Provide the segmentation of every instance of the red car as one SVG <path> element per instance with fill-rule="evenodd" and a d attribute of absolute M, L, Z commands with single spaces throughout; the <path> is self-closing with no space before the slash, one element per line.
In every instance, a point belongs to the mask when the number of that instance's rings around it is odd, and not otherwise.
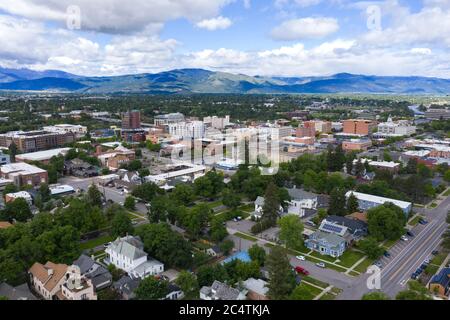
<path fill-rule="evenodd" d="M 296 268 L 295 266 L 295 271 L 299 274 L 301 274 L 307 276 L 309 275 L 309 272 L 305 269 L 299 266 L 297 266 Z"/>

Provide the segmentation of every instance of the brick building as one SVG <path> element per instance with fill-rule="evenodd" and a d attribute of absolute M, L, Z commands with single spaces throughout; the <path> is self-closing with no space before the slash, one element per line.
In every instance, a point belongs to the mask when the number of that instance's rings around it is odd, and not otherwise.
<path fill-rule="evenodd" d="M 0 177 L 4 179 L 8 179 L 13 181 L 16 186 L 21 187 L 26 185 L 30 185 L 35 187 L 40 185 L 44 183 L 48 183 L 48 175 L 47 171 L 32 165 L 25 163 L 14 163 L 10 164 L 4 165 L 0 167 Z"/>
<path fill-rule="evenodd" d="M 9 132 L 4 134 L 0 134 L 0 147 L 9 147 L 13 143 L 16 145 L 18 150 L 25 153 L 40 151 L 46 150 L 54 148 L 62 147 L 67 144 L 75 141 L 75 134 L 72 132 L 50 132 L 42 130 L 40 131 L 31 131 L 27 132 L 19 131 Z"/>
<path fill-rule="evenodd" d="M 377 129 L 377 122 L 370 120 L 347 120 L 343 121 L 343 131 L 345 134 L 358 135 L 362 135 L 366 136 L 371 134 L 376 127 Z"/>

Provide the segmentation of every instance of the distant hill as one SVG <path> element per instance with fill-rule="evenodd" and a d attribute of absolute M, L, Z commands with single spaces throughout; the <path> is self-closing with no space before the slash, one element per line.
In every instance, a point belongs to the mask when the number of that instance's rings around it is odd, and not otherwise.
<path fill-rule="evenodd" d="M 343 93 L 359 93 L 374 94 L 378 93 L 397 94 L 450 94 L 450 79 L 419 77 L 389 77 L 358 75 L 343 73 L 325 77 L 265 77 L 216 72 L 200 69 L 182 69 L 152 74 L 142 74 L 106 77 L 85 77 L 54 70 L 48 71 L 36 71 L 25 69 L 0 69 L 0 90 L 51 91 L 100 94 L 125 93 L 158 94 L 184 94 L 195 93 L 248 94 Z"/>

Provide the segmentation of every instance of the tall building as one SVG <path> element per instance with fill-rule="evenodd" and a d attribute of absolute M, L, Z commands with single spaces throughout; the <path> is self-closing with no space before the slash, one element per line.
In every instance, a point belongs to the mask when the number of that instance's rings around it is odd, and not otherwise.
<path fill-rule="evenodd" d="M 134 111 L 129 111 L 122 114 L 122 129 L 130 130 L 131 129 L 137 129 L 141 128 L 141 116 L 140 111 L 132 110 Z"/>
<path fill-rule="evenodd" d="M 0 147 L 9 147 L 13 143 L 16 145 L 18 150 L 25 153 L 41 151 L 50 149 L 55 148 L 62 147 L 67 144 L 75 141 L 75 134 L 71 132 L 50 132 L 44 130 L 40 131 L 33 131 L 27 132 L 19 131 L 9 132 L 4 134 L 0 134 Z"/>
<path fill-rule="evenodd" d="M 176 123 L 185 122 L 185 117 L 183 114 L 179 113 L 170 113 L 172 114 L 167 114 L 155 116 L 154 120 L 154 124 L 157 126 L 163 126 Z"/>
<path fill-rule="evenodd" d="M 382 137 L 408 136 L 416 133 L 416 128 L 411 122 L 406 120 L 402 120 L 394 122 L 390 117 L 387 122 L 378 124 L 378 131 L 376 135 Z"/>
<path fill-rule="evenodd" d="M 371 134 L 376 127 L 377 125 L 376 121 L 368 120 L 350 119 L 352 120 L 347 120 L 343 121 L 343 131 L 345 134 L 366 136 Z"/>
<path fill-rule="evenodd" d="M 60 133 L 72 133 L 76 135 L 78 137 L 82 137 L 87 134 L 87 128 L 86 126 L 67 124 L 60 124 L 52 126 L 47 126 L 43 127 L 44 131 Z"/>

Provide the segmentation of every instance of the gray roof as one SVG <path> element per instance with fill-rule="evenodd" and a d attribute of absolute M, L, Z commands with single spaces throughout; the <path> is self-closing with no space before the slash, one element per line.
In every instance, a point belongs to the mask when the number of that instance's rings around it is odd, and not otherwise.
<path fill-rule="evenodd" d="M 73 262 L 73 264 L 79 267 L 80 269 L 81 274 L 84 274 L 91 269 L 95 262 L 93 259 L 86 255 L 82 254 L 78 259 Z"/>
<path fill-rule="evenodd" d="M 328 233 L 321 231 L 317 231 L 310 236 L 310 240 L 318 241 L 333 247 L 338 247 L 343 241 L 345 244 L 346 240 L 344 238 L 338 235 L 332 233 Z"/>
<path fill-rule="evenodd" d="M 143 244 L 139 237 L 127 236 L 128 237 L 120 238 L 116 239 L 108 248 L 109 249 L 132 260 L 135 260 L 147 255 L 143 250 Z"/>
<path fill-rule="evenodd" d="M 263 206 L 265 201 L 265 198 L 260 196 L 259 195 L 255 201 L 255 204 L 259 206 Z"/>
<path fill-rule="evenodd" d="M 237 300 L 239 296 L 240 292 L 239 290 L 231 287 L 226 284 L 222 283 L 218 281 L 214 281 L 213 285 L 211 286 L 211 290 L 215 292 L 215 297 L 220 300 Z"/>
<path fill-rule="evenodd" d="M 126 275 L 125 275 L 113 284 L 113 288 L 118 291 L 119 291 L 123 294 L 130 296 L 137 288 L 142 280 L 139 278 L 133 278 L 133 279 Z"/>
<path fill-rule="evenodd" d="M 96 289 L 100 289 L 110 285 L 112 281 L 112 276 L 110 272 L 106 268 L 101 265 L 97 263 L 91 258 L 85 255 L 81 255 L 73 264 L 79 266 L 82 275 L 86 275 L 87 278 L 91 279 L 93 284 Z"/>
<path fill-rule="evenodd" d="M 6 283 L 0 283 L 0 296 L 2 297 L 6 297 L 10 300 L 37 300 L 37 298 L 32 294 L 27 285 L 28 284 L 23 284 L 19 286 L 15 287 L 13 287 Z"/>
<path fill-rule="evenodd" d="M 326 220 L 343 226 L 347 227 L 350 233 L 354 235 L 361 236 L 366 236 L 368 233 L 368 224 L 362 221 L 334 215 L 326 217 Z"/>
<path fill-rule="evenodd" d="M 268 284 L 266 281 L 259 279 L 250 278 L 243 282 L 243 286 L 247 289 L 261 295 L 267 295 L 268 290 L 267 285 Z"/>
<path fill-rule="evenodd" d="M 152 268 L 155 266 L 164 266 L 163 263 L 155 259 L 150 259 L 143 263 L 142 263 L 136 267 L 133 271 L 137 272 L 138 274 L 143 273 L 145 273 L 147 269 Z"/>
<path fill-rule="evenodd" d="M 318 195 L 310 192 L 304 191 L 306 190 L 295 188 L 291 188 L 293 189 L 287 189 L 288 192 L 292 200 L 298 200 L 311 199 L 315 199 L 319 196 Z"/>

